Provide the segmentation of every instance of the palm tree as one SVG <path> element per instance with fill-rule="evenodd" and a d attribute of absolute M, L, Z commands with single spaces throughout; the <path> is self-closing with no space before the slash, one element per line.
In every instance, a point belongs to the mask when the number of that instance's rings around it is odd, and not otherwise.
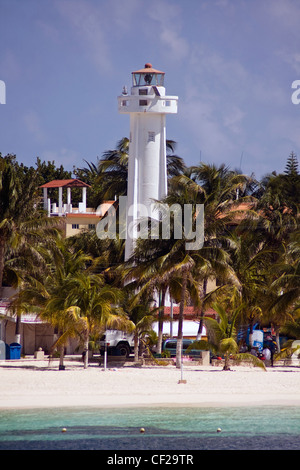
<path fill-rule="evenodd" d="M 123 138 L 116 144 L 116 149 L 105 151 L 102 157 L 98 163 L 98 176 L 95 181 L 102 188 L 98 195 L 97 203 L 99 204 L 104 200 L 113 200 L 117 197 L 127 195 L 128 167 L 129 147 L 130 143 L 128 138 Z M 171 140 L 166 140 L 167 158 L 167 173 L 169 177 L 182 173 L 186 168 L 183 159 L 174 154 L 176 143 Z"/>
<path fill-rule="evenodd" d="M 238 319 L 241 312 L 241 307 L 234 308 L 229 315 L 223 306 L 217 303 L 213 303 L 214 310 L 218 313 L 219 321 L 212 318 L 205 318 L 205 322 L 208 332 L 208 341 L 196 341 L 187 349 L 187 353 L 191 349 L 210 350 L 216 353 L 218 353 L 224 356 L 224 365 L 223 370 L 227 371 L 230 370 L 230 362 L 232 357 L 236 361 L 240 362 L 244 360 L 250 362 L 255 366 L 265 369 L 264 363 L 259 359 L 251 354 L 245 353 L 238 353 L 239 349 L 237 342 L 237 333 L 236 328 Z"/>
<path fill-rule="evenodd" d="M 61 258 L 56 260 L 56 266 L 46 275 L 41 278 L 34 277 L 28 278 L 26 287 L 21 290 L 16 297 L 12 308 L 35 311 L 41 319 L 53 325 L 60 333 L 58 341 L 53 345 L 52 349 L 63 346 L 70 337 L 77 337 L 83 343 L 84 357 L 84 367 L 87 368 L 88 364 L 89 336 L 107 328 L 117 328 L 126 325 L 128 321 L 125 315 L 121 316 L 119 311 L 115 311 L 114 306 L 120 302 L 121 291 L 105 283 L 104 276 L 100 274 L 95 274 L 85 266 L 91 259 L 83 253 L 71 253 L 66 251 Z M 65 258 L 66 263 L 62 262 Z"/>
<path fill-rule="evenodd" d="M 121 286 L 120 275 L 118 271 L 118 266 L 124 262 L 125 240 L 118 237 L 111 239 L 107 238 L 103 239 L 99 239 L 95 231 L 89 230 L 69 238 L 66 241 L 67 246 L 74 252 L 78 251 L 83 252 L 90 256 L 92 260 L 94 272 L 103 274 L 107 283 Z"/>
<path fill-rule="evenodd" d="M 30 214 L 32 212 L 34 199 L 31 191 L 27 191 L 27 187 L 21 188 L 18 180 L 16 176 L 15 169 L 12 163 L 11 158 L 7 157 L 3 158 L 0 154 L 0 289 L 2 287 L 5 259 L 8 249 L 16 240 L 16 229 Z"/>
<path fill-rule="evenodd" d="M 26 256 L 23 256 L 22 261 L 26 260 L 30 262 L 30 257 L 36 261 L 41 259 L 38 249 L 46 239 L 48 244 L 53 243 L 59 232 L 57 220 L 49 219 L 44 212 L 40 210 L 39 205 L 40 200 L 37 188 L 37 175 L 32 171 L 22 179 L 16 172 L 12 157 L 8 156 L 3 158 L 0 154 L 0 289 L 5 273 L 5 261 L 10 260 L 10 266 L 11 270 L 15 265 L 11 260 L 22 255 L 26 250 Z"/>
<path fill-rule="evenodd" d="M 172 248 L 173 240 L 138 240 L 135 251 L 131 259 L 121 267 L 122 275 L 126 284 L 136 291 L 136 300 L 143 303 L 149 302 L 154 304 L 156 299 L 158 302 L 158 308 L 156 309 L 158 316 L 158 332 L 157 353 L 161 354 L 163 332 L 164 312 L 166 296 L 169 292 L 180 301 L 180 293 L 178 296 L 178 291 L 181 281 L 174 273 L 172 269 L 170 270 L 164 268 L 165 257 Z"/>
<path fill-rule="evenodd" d="M 21 281 L 18 291 L 14 297 L 10 307 L 13 312 L 33 311 L 42 317 L 47 304 L 52 297 L 59 294 L 61 297 L 61 304 L 66 296 L 65 288 L 64 287 L 67 280 L 81 271 L 86 270 L 92 261 L 92 258 L 81 251 L 73 251 L 68 248 L 64 239 L 60 236 L 58 236 L 55 244 L 48 243 L 39 247 L 39 253 L 42 260 L 39 268 L 36 264 L 34 270 L 24 269 L 20 274 Z M 45 321 L 49 321 L 57 329 L 56 318 L 53 313 L 53 318 L 45 317 Z"/>
<path fill-rule="evenodd" d="M 177 282 L 177 287 L 180 286 L 180 295 L 177 289 L 177 299 L 180 306 L 176 365 L 180 368 L 181 358 L 182 330 L 184 307 L 187 301 L 187 292 L 201 281 L 205 283 L 209 277 L 217 276 L 222 279 L 229 275 L 232 283 L 234 278 L 233 273 L 228 264 L 228 256 L 222 248 L 222 238 L 225 238 L 225 231 L 234 216 L 229 209 L 235 206 L 236 190 L 246 184 L 246 178 L 242 175 L 237 175 L 222 167 L 220 169 L 212 168 L 207 164 L 193 169 L 194 178 L 190 177 L 186 174 L 177 175 L 169 180 L 169 194 L 162 202 L 170 206 L 177 204 L 182 207 L 186 204 L 191 204 L 193 208 L 193 218 L 192 222 L 195 226 L 197 204 L 204 204 L 205 210 L 204 229 L 204 243 L 201 249 L 186 251 L 186 238 L 178 240 L 174 237 L 175 218 L 171 218 L 169 222 L 171 235 L 169 240 L 140 240 L 132 259 L 127 262 L 133 266 L 131 275 L 147 285 L 156 286 L 158 291 L 164 292 Z M 200 306 L 199 299 L 200 288 L 194 289 L 194 304 Z M 196 180 L 204 181 L 204 173 L 206 176 L 207 184 L 202 187 Z M 174 294 L 174 287 L 170 295 Z"/>
<path fill-rule="evenodd" d="M 117 142 L 116 149 L 105 151 L 102 156 L 102 157 L 98 163 L 98 171 L 99 175 L 96 181 L 102 185 L 102 190 L 99 196 L 99 204 L 102 200 L 115 199 L 115 195 L 127 195 L 128 156 L 129 150 L 129 138 L 123 138 Z"/>
<path fill-rule="evenodd" d="M 134 345 L 134 361 L 138 362 L 140 354 L 143 348 L 143 339 L 146 335 L 150 333 L 152 329 L 152 325 L 155 320 L 154 314 L 156 309 L 152 309 L 147 298 L 146 298 L 144 303 L 137 303 L 133 302 L 129 312 L 129 317 L 133 325 Z"/>
<path fill-rule="evenodd" d="M 41 251 L 45 245 L 54 245 L 59 232 L 59 223 L 53 219 L 49 219 L 39 206 L 38 183 L 38 174 L 31 169 L 26 173 L 18 172 L 14 156 L 10 155 L 3 158 L 0 154 L 0 294 L 1 296 L 3 282 L 18 289 L 22 288 L 22 278 L 25 272 L 33 272 L 42 266 L 45 267 Z M 16 322 L 16 341 L 19 343 L 21 314 L 18 314 Z"/>
<path fill-rule="evenodd" d="M 198 258 L 197 266 L 198 276 L 201 280 L 202 284 L 202 299 L 205 298 L 207 285 L 208 280 L 214 277 L 218 277 L 221 283 L 225 278 L 231 282 L 237 282 L 225 259 L 226 255 L 222 248 L 226 248 L 228 243 L 228 233 L 238 212 L 236 209 L 241 201 L 248 200 L 247 196 L 240 197 L 245 193 L 245 188 L 250 184 L 250 180 L 244 175 L 231 171 L 223 165 L 219 167 L 202 163 L 198 166 L 190 168 L 185 174 L 174 177 L 170 181 L 170 191 L 166 201 L 171 205 L 177 203 L 182 205 L 187 204 L 204 204 L 204 244 L 201 250 L 193 252 L 192 256 Z M 199 337 L 202 330 L 204 311 L 202 307 L 199 326 Z"/>
<path fill-rule="evenodd" d="M 250 231 L 239 235 L 236 231 L 231 234 L 230 262 L 235 276 L 238 282 L 235 294 L 238 299 L 239 304 L 243 306 L 241 312 L 241 322 L 248 325 L 250 331 L 249 338 L 250 345 L 252 342 L 253 330 L 254 324 L 258 321 L 262 321 L 267 308 L 266 304 L 267 300 L 266 292 L 268 291 L 270 265 L 271 265 L 275 253 L 259 241 L 261 240 L 255 237 L 255 233 Z M 227 288 L 231 289 L 230 285 L 226 284 L 220 290 L 226 291 Z"/>
<path fill-rule="evenodd" d="M 66 318 L 68 327 L 64 332 L 65 337 L 76 334 L 83 341 L 84 368 L 88 367 L 89 338 L 91 333 L 95 333 L 102 328 L 109 327 L 115 327 L 122 323 L 123 318 L 113 313 L 113 305 L 117 304 L 120 300 L 120 290 L 106 285 L 103 281 L 102 276 L 93 274 L 86 272 L 80 272 L 75 275 L 67 279 L 59 292 L 54 292 L 49 300 L 46 304 L 41 316 L 44 318 L 53 319 L 59 328 L 62 324 L 65 328 Z"/>
<path fill-rule="evenodd" d="M 168 240 L 139 240 L 133 255 L 131 259 L 127 261 L 127 270 L 125 278 L 128 283 L 131 279 L 142 294 L 146 291 L 153 293 L 154 291 L 159 292 L 168 288 L 170 295 L 176 302 L 180 304 L 177 343 L 176 366 L 181 367 L 182 341 L 183 337 L 182 330 L 184 315 L 184 309 L 187 303 L 188 297 L 192 297 L 195 305 L 199 304 L 199 289 L 198 287 L 202 269 L 207 270 L 209 265 L 211 268 L 211 273 L 218 265 L 220 271 L 224 272 L 227 266 L 226 253 L 217 247 L 204 247 L 200 250 L 193 252 L 187 252 L 185 248 L 186 239 L 178 240 L 171 238 Z"/>
<path fill-rule="evenodd" d="M 257 184 L 253 177 L 247 177 L 247 176 L 231 170 L 223 164 L 218 167 L 214 165 L 202 163 L 188 169 L 185 176 L 180 178 L 174 178 L 175 192 L 180 185 L 185 185 L 194 197 L 198 204 L 204 204 L 205 216 L 205 233 L 206 245 L 216 243 L 216 241 L 227 250 L 228 243 L 228 235 L 232 230 L 236 218 L 240 213 L 239 208 L 240 204 L 246 202 L 250 203 L 253 200 L 252 195 Z M 224 273 L 220 272 L 220 266 L 213 266 L 208 266 L 206 270 L 202 269 L 202 300 L 204 300 L 207 292 L 207 286 L 208 280 L 214 276 L 218 278 L 220 283 L 225 281 Z M 205 312 L 201 306 L 200 320 L 198 334 L 200 338 L 203 325 L 203 319 Z M 234 278 L 232 272 L 229 278 L 231 284 Z"/>
<path fill-rule="evenodd" d="M 251 261 L 252 271 L 262 288 L 259 304 L 262 308 L 263 317 L 260 318 L 263 323 L 271 322 L 276 332 L 276 339 L 278 350 L 280 350 L 279 337 L 280 329 L 284 324 L 293 306 L 299 297 L 299 279 L 297 266 L 299 261 L 299 213 L 298 195 L 296 188 L 296 183 L 299 179 L 293 156 L 291 156 L 291 161 L 287 163 L 286 175 L 271 175 L 263 181 L 263 192 L 253 205 L 252 210 L 236 230 L 237 236 L 245 239 L 244 257 Z M 252 296 L 257 298 L 257 294 Z M 245 263 L 244 272 L 246 267 Z"/>
<path fill-rule="evenodd" d="M 269 274 L 270 281 L 268 293 L 267 318 L 272 324 L 276 332 L 277 349 L 280 350 L 279 335 L 282 328 L 293 316 L 293 312 L 297 311 L 297 306 L 300 300 L 300 270 L 299 253 L 300 249 L 299 240 L 299 231 L 294 233 L 287 239 L 284 251 L 280 253 L 280 258 L 272 267 L 272 273 Z"/>

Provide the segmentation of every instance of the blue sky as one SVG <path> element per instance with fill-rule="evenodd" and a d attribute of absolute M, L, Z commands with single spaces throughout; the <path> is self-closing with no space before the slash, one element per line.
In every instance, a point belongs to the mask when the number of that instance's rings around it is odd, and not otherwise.
<path fill-rule="evenodd" d="M 240 167 L 245 174 L 253 173 L 259 178 L 272 171 L 282 172 L 291 150 L 300 156 L 300 106 L 292 103 L 292 81 L 300 79 L 300 0 L 151 0 L 0 0 L 0 79 L 6 84 L 6 104 L 0 104 L 0 153 L 15 153 L 19 162 L 33 166 L 38 155 L 42 160 L 52 160 L 68 169 L 85 166 L 84 160 L 95 162 L 106 150 L 114 148 L 119 139 L 129 134 L 129 116 L 118 114 L 117 99 L 124 85 L 131 86 L 131 72 L 151 62 L 155 68 L 165 71 L 166 93 L 179 96 L 178 115 L 167 116 L 167 138 L 177 141 L 177 154 L 183 157 L 188 166 L 201 162 L 218 164 L 224 163 L 233 169 Z"/>

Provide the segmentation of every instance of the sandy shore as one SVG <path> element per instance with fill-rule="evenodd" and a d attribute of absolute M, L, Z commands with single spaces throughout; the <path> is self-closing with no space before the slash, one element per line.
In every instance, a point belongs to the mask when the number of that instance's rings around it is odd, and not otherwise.
<path fill-rule="evenodd" d="M 159 367 L 134 367 L 131 363 L 122 367 L 112 364 L 105 370 L 94 362 L 85 370 L 81 362 L 68 359 L 65 362 L 66 370 L 58 370 L 58 362 L 54 361 L 50 367 L 47 360 L 23 359 L 25 360 L 0 361 L 0 408 L 5 409 L 9 408 L 79 407 L 84 406 L 99 407 L 138 406 L 177 406 L 254 406 L 263 405 L 300 406 L 300 367 L 281 367 L 267 368 L 267 372 L 254 368 L 242 366 L 232 367 L 231 371 L 225 372 L 219 367 L 192 365 L 184 366 L 183 372 L 173 366 Z M 178 383 L 182 378 L 187 383 Z"/>

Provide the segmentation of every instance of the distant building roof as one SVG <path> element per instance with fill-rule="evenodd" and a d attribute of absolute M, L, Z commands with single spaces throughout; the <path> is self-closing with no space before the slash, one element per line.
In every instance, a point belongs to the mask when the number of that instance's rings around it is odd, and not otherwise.
<path fill-rule="evenodd" d="M 84 212 L 86 213 L 80 212 L 74 212 L 72 213 L 66 213 L 65 217 L 67 218 L 65 219 L 72 218 L 89 218 L 100 219 L 101 217 L 101 215 L 95 213 L 89 212 Z"/>
<path fill-rule="evenodd" d="M 184 309 L 184 317 L 185 319 L 189 318 L 191 319 L 200 318 L 200 313 L 199 309 L 198 309 L 193 306 L 185 306 Z M 205 311 L 205 316 L 215 318 L 216 316 L 216 311 L 211 308 L 210 308 Z M 180 308 L 179 306 L 173 306 L 173 317 L 178 317 Z M 164 306 L 164 315 L 167 316 L 171 316 L 171 307 L 166 306 L 165 308 Z"/>
<path fill-rule="evenodd" d="M 55 188 L 64 187 L 64 188 L 71 187 L 69 188 L 76 187 L 89 187 L 91 186 L 78 179 L 67 179 L 65 180 L 53 180 L 47 183 L 40 186 L 42 188 Z"/>

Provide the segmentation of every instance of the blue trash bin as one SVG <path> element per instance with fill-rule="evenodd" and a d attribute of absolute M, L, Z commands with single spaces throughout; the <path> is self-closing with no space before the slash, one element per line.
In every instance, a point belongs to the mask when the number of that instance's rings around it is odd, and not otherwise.
<path fill-rule="evenodd" d="M 11 343 L 9 347 L 10 349 L 10 359 L 20 359 L 21 357 L 21 345 L 18 343 Z"/>

